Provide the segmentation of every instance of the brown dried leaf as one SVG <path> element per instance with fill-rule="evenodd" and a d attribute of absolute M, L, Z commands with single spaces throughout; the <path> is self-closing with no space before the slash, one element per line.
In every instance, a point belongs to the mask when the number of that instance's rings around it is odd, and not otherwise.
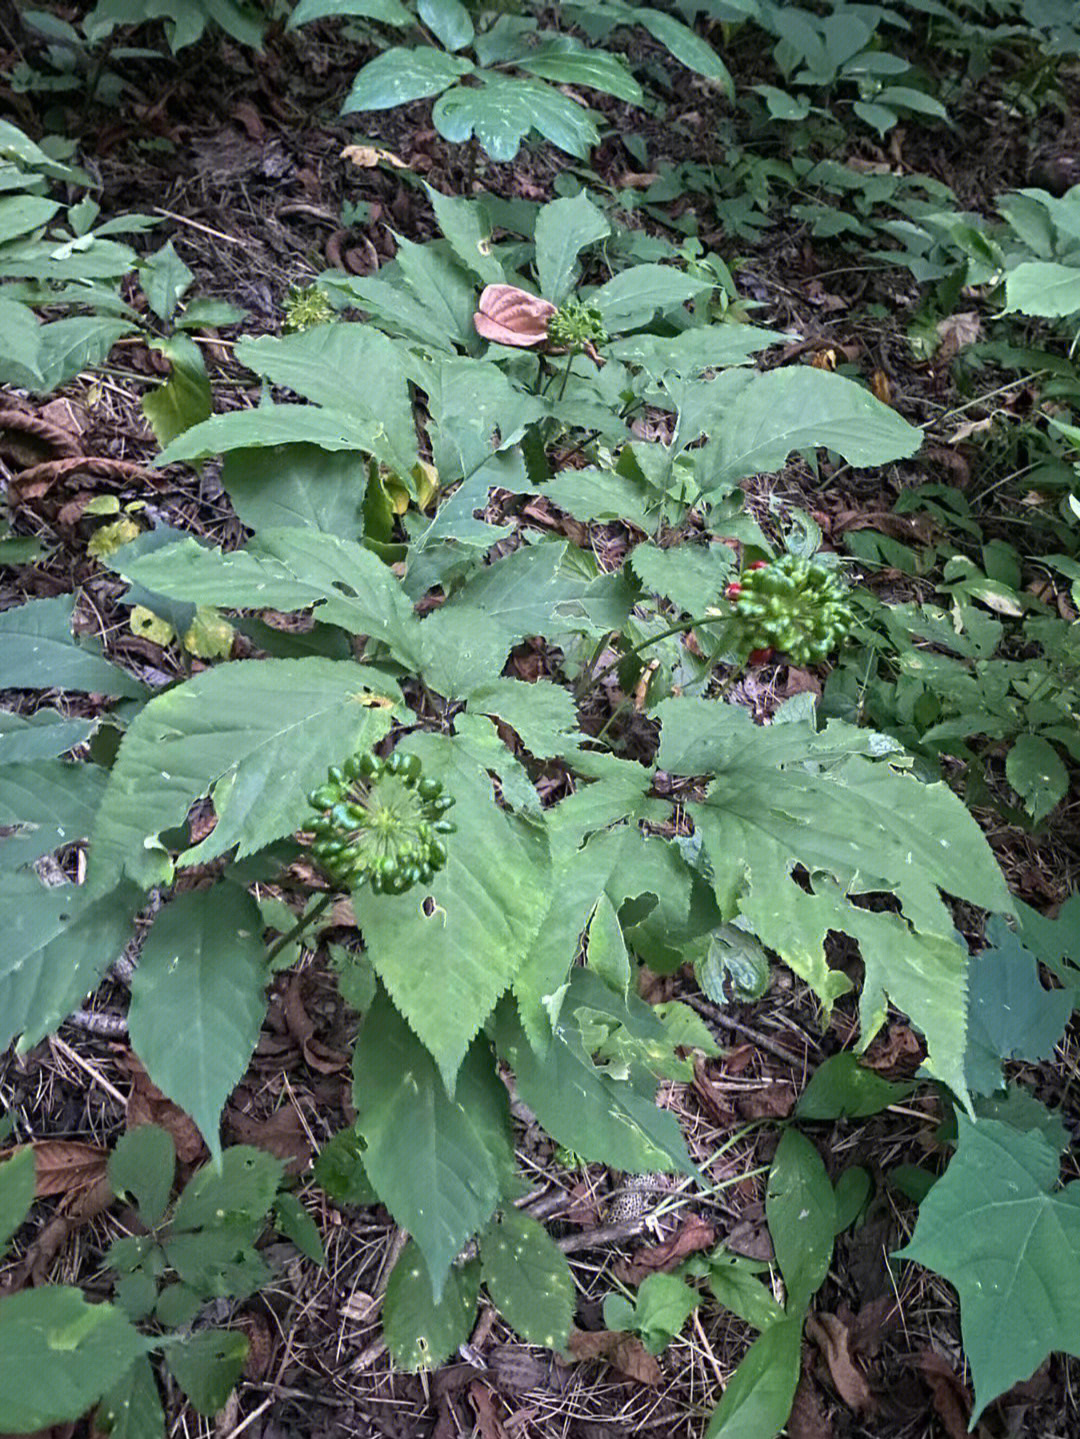
<path fill-rule="evenodd" d="M 812 1379 L 803 1373 L 796 1391 L 787 1425 L 788 1439 L 833 1439 L 834 1430 L 826 1411 L 820 1394 Z"/>
<path fill-rule="evenodd" d="M 309 1169 L 314 1157 L 314 1152 L 295 1108 L 290 1105 L 281 1108 L 265 1119 L 254 1118 L 230 1106 L 226 1118 L 238 1142 L 256 1147 L 282 1160 L 289 1175 L 297 1176 Z"/>
<path fill-rule="evenodd" d="M 627 1333 L 602 1330 L 589 1332 L 571 1330 L 568 1343 L 569 1351 L 579 1360 L 602 1359 L 628 1378 L 650 1386 L 659 1386 L 663 1380 L 663 1372 L 657 1359 L 648 1353 L 637 1336 Z"/>
<path fill-rule="evenodd" d="M 468 1394 L 470 1402 L 476 1414 L 478 1439 L 508 1439 L 507 1432 L 497 1415 L 490 1390 L 478 1382 L 473 1382 L 469 1387 Z"/>
<path fill-rule="evenodd" d="M 785 1118 L 792 1112 L 795 1102 L 795 1093 L 794 1086 L 787 1082 L 779 1082 L 769 1083 L 763 1080 L 760 1088 L 741 1093 L 736 1101 L 736 1109 L 741 1117 L 748 1120 L 772 1118 Z"/>
<path fill-rule="evenodd" d="M 918 1366 L 932 1395 L 934 1409 L 941 1421 L 950 1439 L 968 1439 L 968 1425 L 972 1404 L 970 1393 L 946 1359 L 932 1350 L 926 1349 L 918 1357 Z"/>
<path fill-rule="evenodd" d="M 132 1080 L 132 1088 L 128 1098 L 126 1113 L 126 1126 L 129 1130 L 145 1123 L 154 1123 L 165 1129 L 172 1137 L 179 1161 L 183 1164 L 192 1165 L 208 1156 L 208 1151 L 194 1122 L 156 1088 L 133 1053 L 121 1058 L 120 1062 L 128 1071 Z"/>
<path fill-rule="evenodd" d="M 548 322 L 556 312 L 556 306 L 513 285 L 497 284 L 486 286 L 480 297 L 478 310 L 474 315 L 474 326 L 481 337 L 505 345 L 517 347 L 531 347 L 546 343 Z"/>
<path fill-rule="evenodd" d="M 907 1026 L 899 1023 L 889 1026 L 885 1032 L 874 1040 L 862 1058 L 863 1064 L 885 1077 L 905 1079 L 912 1077 L 924 1058 L 924 1049 L 916 1034 Z"/>
<path fill-rule="evenodd" d="M 835 1315 L 827 1313 L 810 1315 L 806 1323 L 806 1334 L 820 1349 L 827 1363 L 834 1386 L 844 1403 L 857 1415 L 869 1414 L 876 1406 L 876 1400 L 864 1375 L 857 1365 L 852 1354 L 852 1334 L 847 1325 Z"/>
<path fill-rule="evenodd" d="M 98 1182 L 105 1175 L 108 1152 L 100 1147 L 74 1141 L 59 1140 L 36 1141 L 29 1146 L 33 1150 L 36 1182 L 35 1194 L 38 1198 L 84 1190 Z M 0 1161 L 10 1158 L 28 1146 L 23 1145 L 0 1151 Z"/>
<path fill-rule="evenodd" d="M 935 358 L 942 362 L 950 360 L 962 349 L 976 341 L 981 333 L 981 323 L 978 314 L 974 311 L 955 313 L 938 322 L 936 329 L 939 339 L 939 345 Z"/>
<path fill-rule="evenodd" d="M 621 1281 L 636 1286 L 651 1273 L 672 1270 L 684 1257 L 699 1251 L 712 1248 L 716 1242 L 716 1231 L 713 1225 L 698 1216 L 692 1215 L 684 1219 L 675 1233 L 666 1241 L 639 1249 L 631 1259 L 619 1261 L 615 1267 L 615 1274 Z"/>

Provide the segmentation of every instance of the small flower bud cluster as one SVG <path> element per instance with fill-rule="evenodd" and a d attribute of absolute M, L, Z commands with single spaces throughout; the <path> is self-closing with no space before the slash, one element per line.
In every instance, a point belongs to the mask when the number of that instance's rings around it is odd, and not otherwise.
<path fill-rule="evenodd" d="M 846 585 L 834 571 L 803 557 L 786 554 L 771 562 L 758 561 L 747 569 L 738 580 L 727 587 L 726 596 L 733 602 L 735 616 L 740 626 L 744 645 L 752 651 L 773 650 L 786 654 L 794 663 L 805 666 L 821 662 L 844 643 L 856 622 Z"/>
<path fill-rule="evenodd" d="M 342 766 L 329 769 L 327 782 L 307 797 L 316 814 L 304 827 L 314 833 L 310 851 L 329 878 L 344 887 L 355 887 L 366 879 L 375 893 L 402 894 L 416 883 L 427 883 L 447 862 L 444 837 L 456 828 L 445 816 L 455 801 L 444 794 L 441 782 L 423 776 L 419 757 L 395 751 L 386 760 L 367 752 L 352 756 Z"/>
<path fill-rule="evenodd" d="M 576 351 L 606 343 L 608 338 L 601 313 L 597 308 L 571 297 L 548 320 L 547 333 L 549 341 L 557 347 Z"/>

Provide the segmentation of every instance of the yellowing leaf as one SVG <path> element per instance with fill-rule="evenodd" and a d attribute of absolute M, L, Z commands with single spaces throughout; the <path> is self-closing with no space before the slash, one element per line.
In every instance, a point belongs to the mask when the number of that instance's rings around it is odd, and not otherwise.
<path fill-rule="evenodd" d="M 235 631 L 232 625 L 213 607 L 200 605 L 196 609 L 195 618 L 183 638 L 184 648 L 200 659 L 227 658 L 231 651 Z"/>
<path fill-rule="evenodd" d="M 148 640 L 163 647 L 171 643 L 176 636 L 173 626 L 144 606 L 137 605 L 132 608 L 129 618 L 129 628 L 134 635 Z"/>
<path fill-rule="evenodd" d="M 133 540 L 142 532 L 140 526 L 132 519 L 125 517 L 98 529 L 88 542 L 87 553 L 96 558 L 105 558 Z"/>

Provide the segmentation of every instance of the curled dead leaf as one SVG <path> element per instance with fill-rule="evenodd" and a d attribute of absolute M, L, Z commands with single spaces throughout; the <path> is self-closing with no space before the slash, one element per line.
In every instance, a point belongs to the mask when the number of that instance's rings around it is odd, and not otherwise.
<path fill-rule="evenodd" d="M 716 1242 L 716 1231 L 713 1225 L 698 1216 L 691 1215 L 684 1219 L 677 1231 L 668 1240 L 639 1249 L 632 1258 L 618 1262 L 615 1267 L 616 1276 L 624 1282 L 636 1286 L 650 1274 L 673 1269 L 684 1257 L 701 1250 L 712 1248 Z"/>
<path fill-rule="evenodd" d="M 474 316 L 474 326 L 481 337 L 500 344 L 517 347 L 533 347 L 547 342 L 547 324 L 556 311 L 555 305 L 517 287 L 505 284 L 495 284 L 486 286 L 481 294 L 478 309 Z"/>
<path fill-rule="evenodd" d="M 47 1140 L 32 1143 L 29 1147 L 33 1150 L 36 1182 L 35 1194 L 38 1198 L 60 1194 L 69 1194 L 90 1188 L 105 1176 L 108 1151 L 97 1146 L 67 1140 Z M 12 1157 L 27 1146 L 17 1146 L 0 1152 L 0 1162 Z"/>
<path fill-rule="evenodd" d="M 614 1331 L 586 1331 L 571 1330 L 567 1347 L 576 1359 L 583 1360 L 597 1358 L 605 1360 L 612 1367 L 629 1378 L 650 1386 L 657 1386 L 663 1381 L 663 1372 L 657 1359 L 648 1353 L 636 1335 Z"/>

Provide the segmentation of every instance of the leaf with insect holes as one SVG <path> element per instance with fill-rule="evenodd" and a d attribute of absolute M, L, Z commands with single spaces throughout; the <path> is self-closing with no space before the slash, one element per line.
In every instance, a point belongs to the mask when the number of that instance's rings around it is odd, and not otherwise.
<path fill-rule="evenodd" d="M 507 1209 L 492 1220 L 480 1239 L 483 1284 L 502 1315 L 525 1341 L 551 1349 L 562 1349 L 566 1344 L 575 1307 L 575 1285 L 566 1259 L 540 1223 L 518 1209 Z"/>
<path fill-rule="evenodd" d="M 434 1296 L 421 1253 L 415 1243 L 410 1241 L 402 1251 L 390 1275 L 383 1303 L 383 1323 L 386 1340 L 395 1364 L 409 1372 L 432 1369 L 444 1363 L 468 1337 L 474 1321 L 480 1278 L 480 1263 L 475 1260 L 451 1270 L 439 1298 Z"/>

